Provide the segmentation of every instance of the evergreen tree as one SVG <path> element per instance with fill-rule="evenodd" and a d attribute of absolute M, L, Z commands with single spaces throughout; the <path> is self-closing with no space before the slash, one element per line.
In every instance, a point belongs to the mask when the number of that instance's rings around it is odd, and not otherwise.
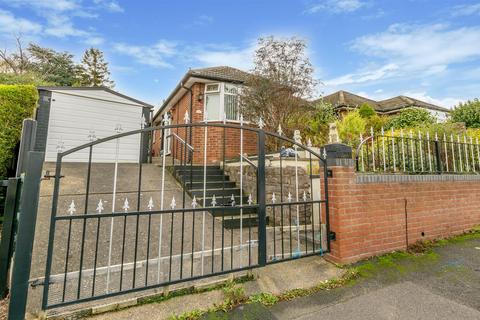
<path fill-rule="evenodd" d="M 98 49 L 94 48 L 90 48 L 85 51 L 82 61 L 81 65 L 79 67 L 79 72 L 80 84 L 84 86 L 103 86 L 111 88 L 114 87 L 114 81 L 109 79 L 110 73 L 108 69 L 108 63 L 104 61 L 103 52 Z"/>

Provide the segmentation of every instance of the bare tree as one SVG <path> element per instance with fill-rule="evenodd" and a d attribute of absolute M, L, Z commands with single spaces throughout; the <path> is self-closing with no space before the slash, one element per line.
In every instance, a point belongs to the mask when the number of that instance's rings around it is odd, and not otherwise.
<path fill-rule="evenodd" d="M 8 54 L 7 49 L 0 50 L 0 61 L 2 68 L 2 72 L 9 73 L 13 73 L 17 75 L 20 75 L 28 71 L 29 65 L 30 65 L 29 60 L 29 55 L 24 50 L 21 41 L 21 37 L 16 37 L 16 52 L 12 53 L 13 54 Z"/>
<path fill-rule="evenodd" d="M 306 42 L 297 38 L 277 39 L 270 36 L 265 38 L 258 38 L 258 47 L 255 53 L 253 74 L 248 78 L 241 92 L 241 105 L 242 111 L 250 120 L 255 120 L 261 117 L 264 121 L 267 130 L 275 131 L 280 125 L 288 136 L 292 137 L 294 129 L 301 129 L 305 127 L 306 115 L 313 110 L 308 101 L 312 96 L 318 82 L 313 76 L 314 69 L 306 54 Z"/>

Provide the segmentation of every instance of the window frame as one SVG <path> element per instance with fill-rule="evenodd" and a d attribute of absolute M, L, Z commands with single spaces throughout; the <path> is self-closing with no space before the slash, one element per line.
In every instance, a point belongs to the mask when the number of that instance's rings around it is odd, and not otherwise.
<path fill-rule="evenodd" d="M 239 105 L 238 101 L 239 93 L 242 87 L 234 83 L 218 82 L 212 82 L 210 83 L 206 83 L 204 89 L 204 100 L 203 107 L 204 117 L 204 121 L 209 122 L 216 122 L 223 121 L 221 114 L 225 115 L 225 95 L 230 95 L 235 96 L 235 94 L 225 92 L 225 85 L 235 86 L 237 90 L 237 104 Z M 217 119 L 213 118 L 214 119 L 206 119 L 205 114 L 207 106 L 207 95 L 219 95 L 219 102 L 220 104 L 219 108 L 220 112 Z M 219 87 L 219 91 L 207 91 L 207 85 L 213 85 L 218 83 Z M 238 123 L 240 122 L 239 118 L 235 119 L 236 120 L 230 119 L 226 119 L 227 122 Z M 240 114 L 238 111 L 238 118 Z"/>

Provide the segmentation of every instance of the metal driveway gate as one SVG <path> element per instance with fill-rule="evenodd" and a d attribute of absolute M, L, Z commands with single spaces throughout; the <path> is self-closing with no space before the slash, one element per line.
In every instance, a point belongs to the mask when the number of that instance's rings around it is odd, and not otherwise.
<path fill-rule="evenodd" d="M 186 114 L 186 124 L 172 125 L 166 117 L 163 125 L 124 133 L 118 128 L 117 135 L 97 140 L 93 137 L 91 143 L 66 151 L 59 150 L 56 166 L 43 300 L 43 310 L 167 285 L 262 266 L 271 263 L 312 255 L 322 254 L 329 251 L 329 234 L 326 155 L 321 155 L 302 143 L 298 131 L 294 139 L 286 138 L 279 127 L 279 133 L 265 132 L 261 120 L 258 128 L 244 126 L 242 119 L 239 124 L 213 123 L 190 123 Z M 170 153 L 163 152 L 152 176 L 152 164 L 144 164 L 142 152 L 132 172 L 132 164 L 122 163 L 122 139 L 134 135 L 140 135 L 141 143 L 155 135 L 160 136 L 162 145 L 170 145 Z M 87 153 L 89 161 L 84 166 L 84 179 L 75 182 L 75 188 L 85 190 L 73 196 L 66 183 L 69 176 L 65 159 L 75 153 Z M 104 152 L 114 152 L 116 160 L 114 164 L 97 163 L 94 155 Z M 112 175 L 99 182 L 99 177 L 111 168 Z M 150 183 L 155 184 L 158 188 L 146 187 Z"/>

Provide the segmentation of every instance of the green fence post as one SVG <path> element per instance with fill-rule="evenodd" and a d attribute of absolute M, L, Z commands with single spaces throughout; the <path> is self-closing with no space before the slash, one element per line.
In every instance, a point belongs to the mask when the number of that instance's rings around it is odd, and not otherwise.
<path fill-rule="evenodd" d="M 18 200 L 20 182 L 20 178 L 10 178 L 8 182 L 5 205 L 4 216 L 0 246 L 0 298 L 4 298 L 7 292 L 8 273 L 10 262 L 13 252 L 12 253 L 14 237 L 14 223 Z"/>
<path fill-rule="evenodd" d="M 258 242 L 259 240 L 258 249 L 258 262 L 260 266 L 265 266 L 267 262 L 266 229 L 266 201 L 265 178 L 265 134 L 261 129 L 258 134 L 258 154 L 257 189 L 258 215 L 259 222 L 258 225 Z"/>
<path fill-rule="evenodd" d="M 12 275 L 11 293 L 10 298 L 8 320 L 24 320 L 25 315 L 30 273 L 37 212 L 39 197 L 39 192 L 44 154 L 43 152 L 28 151 L 24 180 L 20 202 L 20 207 L 18 219 L 18 229 L 14 252 Z"/>

